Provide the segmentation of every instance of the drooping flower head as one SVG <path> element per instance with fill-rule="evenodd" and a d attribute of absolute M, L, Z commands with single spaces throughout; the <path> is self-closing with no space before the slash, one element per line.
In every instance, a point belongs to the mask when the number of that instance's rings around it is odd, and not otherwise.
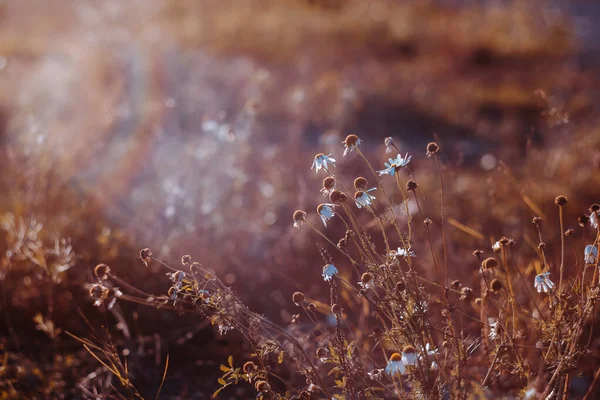
<path fill-rule="evenodd" d="M 600 211 L 591 211 L 590 218 L 589 216 L 589 221 L 591 225 L 594 229 L 598 229 L 600 225 L 599 222 L 599 215 Z"/>
<path fill-rule="evenodd" d="M 406 345 L 402 351 L 402 355 L 401 359 L 404 365 L 407 366 L 416 365 L 417 361 L 417 356 L 416 349 L 411 345 Z"/>
<path fill-rule="evenodd" d="M 597 259 L 598 259 L 598 249 L 596 246 L 592 245 L 588 245 L 585 247 L 584 254 L 584 262 L 587 264 L 595 264 Z"/>
<path fill-rule="evenodd" d="M 554 284 L 549 278 L 550 273 L 549 271 L 543 273 L 536 276 L 534 282 L 534 287 L 537 289 L 538 293 L 545 292 L 543 293 L 548 293 L 552 290 L 555 285 Z"/>
<path fill-rule="evenodd" d="M 318 153 L 314 158 L 313 163 L 311 167 L 311 169 L 315 168 L 315 172 L 318 172 L 323 167 L 326 171 L 328 167 L 328 164 L 331 164 L 334 168 L 336 160 L 335 159 L 330 157 L 331 153 L 326 155 L 322 153 Z"/>
<path fill-rule="evenodd" d="M 402 358 L 401 354 L 397 353 L 393 353 L 390 357 L 385 369 L 385 372 L 390 376 L 394 376 L 398 374 L 404 374 L 406 370 L 404 363 L 402 362 Z"/>
<path fill-rule="evenodd" d="M 360 190 L 356 192 L 354 196 L 357 207 L 360 208 L 367 207 L 372 205 L 373 201 L 373 200 L 377 198 L 369 193 L 377 189 L 373 188 L 366 191 Z"/>
<path fill-rule="evenodd" d="M 386 154 L 388 154 L 392 152 L 394 148 L 393 142 L 393 138 L 391 137 L 387 137 L 384 139 L 384 143 L 386 148 Z"/>
<path fill-rule="evenodd" d="M 344 156 L 345 156 L 357 147 L 362 143 L 362 140 L 358 138 L 359 137 L 353 134 L 349 134 L 343 142 L 345 149 L 343 155 Z"/>
<path fill-rule="evenodd" d="M 328 196 L 335 188 L 336 184 L 336 180 L 332 177 L 329 176 L 325 178 L 324 179 L 322 184 L 323 186 L 321 190 L 323 196 Z"/>
<path fill-rule="evenodd" d="M 327 227 L 327 222 L 334 217 L 335 213 L 334 210 L 335 204 L 327 203 L 322 203 L 324 204 L 320 204 L 317 208 L 317 212 L 319 215 L 325 227 Z"/>
<path fill-rule="evenodd" d="M 333 277 L 333 276 L 338 274 L 338 270 L 332 263 L 325 265 L 323 268 L 322 276 L 325 281 L 330 281 Z"/>
<path fill-rule="evenodd" d="M 357 283 L 365 289 L 369 289 L 373 287 L 374 285 L 374 281 L 373 276 L 370 272 L 365 272 L 361 277 L 361 281 Z"/>
<path fill-rule="evenodd" d="M 396 158 L 390 158 L 384 164 L 386 168 L 382 170 L 378 171 L 380 176 L 386 174 L 394 176 L 397 171 L 408 164 L 411 160 L 411 156 L 407 153 L 403 158 L 399 153 Z"/>
<path fill-rule="evenodd" d="M 306 213 L 305 211 L 301 210 L 296 210 L 293 215 L 294 225 L 295 228 L 299 228 L 301 224 L 305 221 Z"/>

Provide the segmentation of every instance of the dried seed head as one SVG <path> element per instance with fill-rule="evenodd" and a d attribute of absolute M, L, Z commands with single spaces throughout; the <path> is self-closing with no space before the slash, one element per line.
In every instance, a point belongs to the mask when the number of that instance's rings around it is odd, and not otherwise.
<path fill-rule="evenodd" d="M 305 295 L 301 292 L 298 291 L 294 293 L 292 297 L 293 302 L 298 306 L 299 306 L 303 303 L 305 299 Z"/>
<path fill-rule="evenodd" d="M 322 347 L 318 347 L 316 351 L 316 357 L 321 359 L 322 358 L 326 358 L 328 354 L 328 350 Z"/>
<path fill-rule="evenodd" d="M 592 212 L 596 212 L 600 211 L 600 205 L 598 204 L 592 204 L 590 207 L 589 211 Z"/>
<path fill-rule="evenodd" d="M 407 183 L 406 188 L 407 186 L 407 190 L 412 191 L 416 191 L 416 190 L 418 187 L 417 183 L 413 180 L 409 180 Z"/>
<path fill-rule="evenodd" d="M 538 244 L 538 248 L 541 250 L 544 250 L 546 246 L 545 242 L 541 242 Z"/>
<path fill-rule="evenodd" d="M 391 355 L 389 360 L 393 362 L 401 361 L 402 359 L 402 358 L 401 354 L 396 352 Z"/>
<path fill-rule="evenodd" d="M 354 197 L 355 200 L 361 198 L 365 193 L 364 191 L 360 190 L 359 190 L 355 192 Z"/>
<path fill-rule="evenodd" d="M 342 238 L 338 241 L 337 246 L 338 248 L 343 249 L 345 248 L 348 242 L 349 241 L 345 238 Z"/>
<path fill-rule="evenodd" d="M 555 204 L 560 207 L 562 207 L 566 205 L 568 200 L 567 199 L 565 196 L 561 195 L 555 198 Z"/>
<path fill-rule="evenodd" d="M 582 227 L 585 227 L 590 220 L 588 216 L 586 215 L 581 215 L 577 220 L 579 225 Z"/>
<path fill-rule="evenodd" d="M 472 255 L 476 257 L 480 257 L 483 253 L 483 252 L 484 251 L 477 249 L 473 251 Z"/>
<path fill-rule="evenodd" d="M 293 215 L 293 221 L 297 223 L 298 222 L 303 221 L 306 215 L 307 215 L 305 211 L 301 210 L 296 210 Z"/>
<path fill-rule="evenodd" d="M 445 348 L 451 348 L 452 346 L 450 341 L 445 340 L 445 341 L 442 342 L 442 346 Z"/>
<path fill-rule="evenodd" d="M 407 345 L 403 348 L 402 352 L 407 354 L 416 353 L 416 349 L 411 345 Z"/>
<path fill-rule="evenodd" d="M 493 279 L 491 282 L 490 286 L 492 290 L 492 291 L 496 292 L 500 291 L 503 287 L 503 286 L 500 280 L 496 279 Z"/>
<path fill-rule="evenodd" d="M 341 314 L 343 310 L 342 306 L 338 304 L 333 304 L 331 308 L 332 313 L 335 315 L 341 315 Z"/>
<path fill-rule="evenodd" d="M 471 302 L 473 300 L 474 296 L 474 294 L 472 289 L 468 287 L 463 287 L 461 290 L 461 294 L 460 299 L 467 302 Z"/>
<path fill-rule="evenodd" d="M 191 260 L 191 256 L 189 255 L 183 255 L 181 261 L 182 265 L 187 265 L 189 264 Z"/>
<path fill-rule="evenodd" d="M 479 297 L 475 299 L 475 304 L 477 305 L 481 305 L 481 300 L 482 302 L 481 297 L 480 299 Z"/>
<path fill-rule="evenodd" d="M 368 182 L 367 182 L 366 178 L 362 177 L 357 177 L 354 181 L 354 185 L 355 189 L 359 190 L 363 190 L 365 189 Z"/>
<path fill-rule="evenodd" d="M 270 384 L 265 381 L 257 381 L 255 385 L 255 388 L 257 392 L 267 392 L 271 390 Z"/>
<path fill-rule="evenodd" d="M 145 248 L 140 251 L 140 257 L 142 261 L 147 262 L 148 262 L 152 254 L 151 250 L 149 248 Z"/>
<path fill-rule="evenodd" d="M 372 281 L 373 280 L 373 276 L 371 273 L 367 272 L 365 272 L 361 277 L 361 282 L 364 284 L 366 284 Z"/>
<path fill-rule="evenodd" d="M 461 285 L 460 281 L 458 280 L 453 280 L 451 284 L 453 288 L 458 289 Z"/>
<path fill-rule="evenodd" d="M 309 311 L 313 312 L 316 311 L 316 305 L 313 303 L 309 303 L 307 307 Z"/>
<path fill-rule="evenodd" d="M 330 201 L 334 204 L 340 204 L 346 201 L 347 200 L 347 196 L 343 193 L 337 190 L 333 190 L 330 194 L 329 197 Z"/>
<path fill-rule="evenodd" d="M 396 290 L 400 292 L 404 291 L 406 287 L 406 285 L 404 281 L 399 281 L 396 285 Z"/>
<path fill-rule="evenodd" d="M 565 231 L 565 236 L 569 236 L 573 235 L 574 231 L 574 230 L 570 228 Z"/>
<path fill-rule="evenodd" d="M 175 293 L 176 293 L 177 289 L 176 287 L 172 286 L 168 289 L 168 290 L 167 294 L 170 299 Z"/>
<path fill-rule="evenodd" d="M 108 279 L 108 276 L 110 272 L 110 268 L 108 265 L 104 264 L 98 264 L 94 269 L 94 274 L 98 280 L 104 281 Z"/>
<path fill-rule="evenodd" d="M 247 361 L 243 366 L 243 371 L 247 374 L 248 374 L 256 370 L 257 368 L 257 367 L 255 363 L 251 361 Z"/>
<path fill-rule="evenodd" d="M 542 220 L 542 218 L 538 216 L 534 216 L 536 217 L 533 217 L 532 222 L 533 224 L 540 225 L 540 224 Z"/>
<path fill-rule="evenodd" d="M 427 146 L 427 155 L 430 156 L 438 152 L 439 151 L 439 147 L 437 143 L 435 142 L 429 142 Z"/>
<path fill-rule="evenodd" d="M 391 146 L 393 142 L 393 138 L 391 137 L 387 137 L 384 139 L 384 143 L 386 147 L 390 147 Z"/>
<path fill-rule="evenodd" d="M 356 145 L 359 140 L 358 136 L 355 135 L 355 134 L 351 134 L 347 136 L 344 142 L 344 143 L 346 146 L 347 147 L 351 147 Z"/>
<path fill-rule="evenodd" d="M 509 239 L 505 237 L 502 237 L 499 241 L 501 245 L 507 245 L 509 243 Z"/>
<path fill-rule="evenodd" d="M 323 188 L 327 189 L 331 189 L 334 187 L 335 183 L 335 179 L 332 177 L 328 176 L 323 179 Z"/>
<path fill-rule="evenodd" d="M 486 258 L 482 263 L 483 270 L 484 269 L 489 269 L 494 268 L 498 266 L 498 263 L 496 259 L 492 257 L 488 257 L 490 258 Z"/>
<path fill-rule="evenodd" d="M 99 299 L 103 297 L 104 296 L 106 292 L 106 288 L 99 284 L 95 284 L 90 287 L 89 292 L 90 297 L 97 299 Z"/>
<path fill-rule="evenodd" d="M 428 218 L 425 218 L 423 222 L 426 226 L 430 225 L 432 222 L 432 220 Z"/>

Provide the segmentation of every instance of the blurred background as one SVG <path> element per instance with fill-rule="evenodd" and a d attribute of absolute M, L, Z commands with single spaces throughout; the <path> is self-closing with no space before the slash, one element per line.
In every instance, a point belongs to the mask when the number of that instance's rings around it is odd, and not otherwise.
<path fill-rule="evenodd" d="M 235 332 L 219 337 L 205 321 L 125 303 L 119 305 L 121 320 L 94 308 L 85 288 L 97 263 L 108 263 L 117 276 L 149 293 L 165 293 L 170 283 L 159 265 L 144 266 L 137 256 L 141 248 L 150 247 L 157 258 L 177 267 L 184 253 L 214 270 L 253 309 L 282 324 L 289 324 L 293 311 L 289 294 L 299 289 L 316 298 L 323 292 L 316 238 L 308 232 L 293 230 L 291 216 L 296 208 L 312 211 L 322 199 L 319 190 L 322 177 L 309 170 L 315 153 L 324 152 L 342 160 L 342 139 L 350 132 L 358 135 L 375 166 L 382 166 L 385 158 L 383 139 L 391 135 L 402 152 L 414 153 L 414 170 L 421 182 L 436 184 L 435 168 L 425 158 L 425 144 L 434 139 L 440 143 L 448 186 L 448 209 L 454 219 L 483 233 L 483 239 L 457 235 L 450 255 L 458 260 L 457 277 L 468 276 L 476 260 L 459 262 L 476 247 L 489 249 L 490 238 L 505 236 L 523 237 L 533 214 L 552 215 L 554 196 L 565 193 L 573 203 L 571 225 L 600 195 L 600 135 L 597 109 L 600 57 L 600 7 L 592 1 L 438 1 L 334 0 L 170 1 L 2 0 L 0 6 L 0 194 L 2 315 L 0 351 L 3 357 L 0 381 L 7 398 L 93 398 L 94 390 L 110 390 L 110 377 L 65 331 L 89 337 L 90 326 L 108 325 L 128 353 L 132 377 L 144 395 L 153 397 L 160 382 L 167 352 L 172 358 L 164 398 L 208 398 L 217 387 L 218 367 L 232 353 L 241 357 L 248 352 Z M 367 171 L 347 156 L 338 164 L 337 173 L 349 180 Z M 243 392 L 230 392 L 228 396 L 244 398 Z"/>

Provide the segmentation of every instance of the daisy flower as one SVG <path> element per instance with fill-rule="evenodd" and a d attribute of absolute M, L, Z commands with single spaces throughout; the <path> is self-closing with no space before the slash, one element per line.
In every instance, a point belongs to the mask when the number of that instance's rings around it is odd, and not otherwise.
<path fill-rule="evenodd" d="M 296 228 L 299 228 L 302 223 L 305 222 L 306 212 L 302 210 L 296 210 L 293 215 L 294 224 L 292 225 Z"/>
<path fill-rule="evenodd" d="M 407 165 L 411 161 L 411 156 L 407 153 L 403 158 L 399 153 L 396 158 L 389 158 L 388 161 L 383 164 L 387 167 L 385 169 L 378 171 L 380 176 L 386 174 L 394 176 L 397 171 L 401 168 Z"/>
<path fill-rule="evenodd" d="M 589 218 L 590 220 L 590 224 L 591 224 L 593 228 L 598 229 L 599 225 L 599 221 L 598 212 L 592 211 Z"/>
<path fill-rule="evenodd" d="M 374 281 L 373 276 L 370 272 L 366 272 L 362 275 L 361 280 L 358 284 L 365 289 L 369 289 L 373 287 L 374 285 Z"/>
<path fill-rule="evenodd" d="M 389 254 L 393 257 L 405 257 L 403 258 L 412 257 L 416 257 L 416 255 L 413 250 L 412 252 L 410 245 L 408 249 L 403 249 L 405 248 L 398 247 L 397 250 L 392 250 Z"/>
<path fill-rule="evenodd" d="M 534 287 L 537 289 L 538 293 L 544 292 L 545 293 L 549 293 L 553 288 L 555 286 L 553 282 L 549 279 L 550 271 L 542 273 L 536 276 L 534 282 Z"/>
<path fill-rule="evenodd" d="M 357 137 L 357 136 L 353 134 L 349 134 L 343 142 L 345 149 L 343 155 L 344 156 L 345 156 L 357 147 L 362 143 L 362 140 Z"/>
<path fill-rule="evenodd" d="M 384 141 L 384 142 L 386 149 L 386 154 L 392 153 L 394 149 L 393 142 L 393 138 L 391 137 L 386 137 Z"/>
<path fill-rule="evenodd" d="M 416 365 L 418 359 L 417 356 L 416 350 L 413 346 L 409 345 L 408 345 L 406 346 L 405 346 L 402 352 L 401 360 L 402 362 L 405 366 L 409 366 Z"/>
<path fill-rule="evenodd" d="M 389 376 L 393 376 L 399 374 L 405 374 L 406 368 L 402 361 L 402 356 L 398 353 L 393 353 L 390 358 L 385 369 L 385 371 Z"/>
<path fill-rule="evenodd" d="M 584 260 L 586 264 L 595 264 L 598 257 L 598 249 L 596 246 L 592 245 L 588 245 L 585 247 L 584 254 Z"/>
<path fill-rule="evenodd" d="M 336 160 L 330 157 L 331 153 L 326 155 L 322 153 L 318 153 L 314 158 L 313 163 L 311 167 L 311 169 L 315 168 L 315 172 L 318 172 L 323 167 L 326 171 L 328 167 L 328 164 L 331 164 L 334 168 Z"/>
<path fill-rule="evenodd" d="M 334 189 L 335 191 L 336 185 L 336 180 L 332 177 L 329 176 L 323 179 L 323 186 L 320 190 L 324 197 L 325 196 L 329 196 Z"/>
<path fill-rule="evenodd" d="M 327 264 L 327 265 L 323 267 L 323 270 L 322 275 L 324 280 L 326 281 L 330 281 L 333 277 L 334 275 L 338 274 L 338 269 L 332 264 Z"/>
<path fill-rule="evenodd" d="M 335 206 L 335 204 L 327 203 L 323 203 L 325 204 L 320 204 L 317 208 L 317 212 L 319 215 L 325 227 L 327 227 L 327 222 L 334 217 L 335 213 L 333 209 Z"/>
<path fill-rule="evenodd" d="M 360 190 L 355 193 L 355 201 L 358 208 L 361 208 L 371 206 L 371 205 L 376 197 L 368 193 L 377 189 L 373 188 L 366 191 L 364 191 Z"/>

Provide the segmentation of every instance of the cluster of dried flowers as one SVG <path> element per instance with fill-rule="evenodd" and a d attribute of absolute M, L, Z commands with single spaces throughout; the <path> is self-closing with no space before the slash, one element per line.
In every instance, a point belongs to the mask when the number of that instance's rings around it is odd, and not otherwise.
<path fill-rule="evenodd" d="M 413 399 L 462 398 L 477 394 L 488 398 L 507 393 L 525 398 L 567 398 L 581 358 L 586 355 L 590 342 L 595 303 L 599 296 L 598 255 L 600 206 L 595 204 L 577 220 L 588 242 L 572 262 L 565 260 L 565 238 L 574 234 L 573 229 L 564 230 L 564 211 L 569 201 L 563 196 L 555 197 L 561 234 L 560 262 L 554 263 L 543 240 L 542 218 L 534 217 L 532 221 L 538 238 L 537 249 L 539 258 L 533 269 L 520 265 L 513 253 L 517 240 L 504 237 L 490 245 L 494 255 L 484 258 L 484 250 L 472 251 L 478 262 L 477 279 L 479 287 L 467 287 L 453 277 L 447 254 L 449 245 L 445 232 L 443 177 L 438 144 L 428 143 L 426 156 L 434 159 L 441 183 L 441 208 L 439 212 L 425 211 L 423 193 L 410 167 L 411 157 L 407 152 L 403 157 L 391 138 L 385 139 L 386 153 L 397 151 L 398 155 L 384 164 L 384 169 L 376 171 L 360 149 L 364 142 L 354 134 L 344 140 L 344 157 L 358 155 L 377 183 L 370 189 L 366 177 L 356 177 L 352 190 L 333 173 L 337 161 L 328 154 L 316 154 L 311 168 L 326 174 L 321 191 L 330 201 L 317 206 L 317 215 L 326 230 L 339 222 L 346 234 L 337 240 L 322 231 L 307 212 L 298 209 L 293 215 L 293 227 L 310 229 L 340 258 L 335 261 L 326 247 L 318 246 L 325 264 L 319 272 L 329 287 L 329 306 L 300 292 L 293 293 L 292 302 L 301 308 L 314 329 L 295 327 L 282 328 L 250 310 L 212 273 L 185 255 L 182 260 L 189 272 L 167 266 L 172 285 L 166 296 L 151 296 L 136 289 L 132 295 L 124 295 L 113 286 L 106 290 L 108 279 L 120 283 L 104 265 L 96 268 L 97 283 L 90 292 L 97 305 L 107 300 L 109 308 L 120 297 L 156 305 L 168 305 L 197 310 L 224 334 L 231 330 L 240 331 L 256 350 L 242 367 L 235 367 L 230 357 L 229 366 L 223 365 L 219 391 L 242 380 L 254 384 L 259 398 Z M 305 385 L 293 390 L 293 384 L 282 386 L 269 365 L 289 360 L 305 378 Z M 156 260 L 147 248 L 139 254 L 145 263 Z M 375 239 L 372 226 L 377 228 Z"/>

